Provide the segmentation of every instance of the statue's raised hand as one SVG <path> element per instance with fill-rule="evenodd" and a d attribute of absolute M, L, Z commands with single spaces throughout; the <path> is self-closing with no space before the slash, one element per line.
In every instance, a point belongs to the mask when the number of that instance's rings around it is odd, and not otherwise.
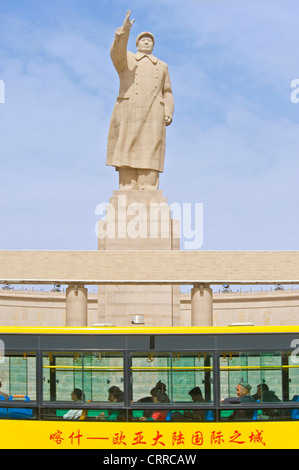
<path fill-rule="evenodd" d="M 127 31 L 130 30 L 135 20 L 136 19 L 130 20 L 131 10 L 128 10 L 126 14 L 126 16 L 123 25 L 123 30 Z"/>

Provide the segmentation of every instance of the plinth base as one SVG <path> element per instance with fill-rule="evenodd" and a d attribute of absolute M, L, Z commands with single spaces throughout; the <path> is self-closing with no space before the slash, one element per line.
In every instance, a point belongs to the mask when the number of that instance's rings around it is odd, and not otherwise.
<path fill-rule="evenodd" d="M 99 250 L 168 250 L 179 249 L 179 223 L 171 218 L 171 209 L 161 191 L 157 190 L 142 191 L 136 190 L 120 190 L 114 191 L 106 211 L 106 217 L 98 222 Z M 107 285 L 98 287 L 98 322 L 103 323 L 112 323 L 117 326 L 132 326 L 132 324 L 147 326 L 180 326 L 180 287 L 168 285 Z M 145 273 L 148 266 L 143 266 Z"/>

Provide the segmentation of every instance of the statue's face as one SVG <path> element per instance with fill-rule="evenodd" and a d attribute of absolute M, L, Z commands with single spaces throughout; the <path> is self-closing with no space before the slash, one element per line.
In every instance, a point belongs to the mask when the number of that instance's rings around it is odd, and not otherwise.
<path fill-rule="evenodd" d="M 149 54 L 152 52 L 154 45 L 154 43 L 151 37 L 149 36 L 144 36 L 139 39 L 137 46 L 138 51 L 144 53 Z"/>

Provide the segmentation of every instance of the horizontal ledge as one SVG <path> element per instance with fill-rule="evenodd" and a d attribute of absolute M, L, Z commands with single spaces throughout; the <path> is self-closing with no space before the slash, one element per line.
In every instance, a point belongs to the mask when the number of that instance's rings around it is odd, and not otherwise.
<path fill-rule="evenodd" d="M 41 284 L 50 285 L 76 285 L 80 286 L 85 285 L 196 285 L 200 286 L 203 285 L 221 285 L 229 284 L 230 286 L 235 285 L 292 285 L 299 284 L 299 280 L 273 280 L 275 279 L 267 280 L 232 280 L 228 279 L 222 280 L 184 280 L 180 279 L 170 280 L 158 280 L 154 279 L 136 280 L 129 279 L 125 280 L 121 279 L 110 280 L 102 279 L 93 280 L 87 279 L 89 280 L 57 279 L 9 279 L 1 280 L 0 278 L 0 284 L 28 284 L 37 285 Z"/>
<path fill-rule="evenodd" d="M 299 284 L 299 251 L 181 251 L 177 250 L 169 251 L 160 250 L 90 251 L 0 251 L 0 283 L 19 284 L 70 284 L 93 285 L 191 285 L 197 284 L 220 285 L 225 284 L 234 285 Z"/>

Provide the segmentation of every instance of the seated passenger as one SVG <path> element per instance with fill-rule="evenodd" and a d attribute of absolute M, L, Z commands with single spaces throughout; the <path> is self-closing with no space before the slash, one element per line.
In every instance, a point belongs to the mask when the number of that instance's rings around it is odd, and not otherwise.
<path fill-rule="evenodd" d="M 9 396 L 9 395 L 4 392 L 3 393 L 0 389 L 0 396 L 3 397 L 4 400 L 8 400 Z M 2 387 L 2 383 L 0 379 L 0 388 Z"/>
<path fill-rule="evenodd" d="M 269 388 L 267 384 L 264 383 L 262 384 L 257 385 L 257 392 L 253 396 L 256 401 L 259 401 L 264 403 L 279 402 L 280 402 L 280 400 L 277 395 L 273 391 L 269 390 Z M 270 409 L 265 410 L 263 409 L 262 411 L 264 415 L 271 416 L 281 416 L 281 410 L 269 408 Z"/>
<path fill-rule="evenodd" d="M 124 400 L 124 392 L 117 386 L 113 386 L 108 389 L 108 400 L 111 402 L 123 402 Z"/>
<path fill-rule="evenodd" d="M 254 403 L 255 402 L 254 397 L 250 395 L 251 385 L 246 382 L 242 381 L 238 384 L 238 385 L 236 389 L 236 393 L 239 399 L 240 399 L 240 403 L 245 405 L 250 403 Z M 253 413 L 254 415 L 254 410 L 251 410 L 241 409 L 239 410 L 234 410 L 234 412 L 230 415 L 229 419 L 235 420 L 233 419 L 252 419 Z"/>
<path fill-rule="evenodd" d="M 238 385 L 236 391 L 237 396 L 240 397 L 242 403 L 254 402 L 255 401 L 253 397 L 250 395 L 251 385 L 243 381 L 241 381 Z"/>
<path fill-rule="evenodd" d="M 183 416 L 186 420 L 191 421 L 201 421 L 205 419 L 205 410 L 195 409 L 193 410 L 185 410 L 183 414 Z M 201 390 L 199 387 L 195 387 L 188 392 L 192 399 L 194 403 L 203 403 L 204 401 Z"/>
<path fill-rule="evenodd" d="M 150 392 L 154 403 L 170 403 L 170 399 L 166 393 L 166 385 L 160 381 L 159 381 L 154 388 Z M 149 419 L 145 416 L 139 418 L 140 421 L 144 421 L 148 420 L 153 421 L 165 421 L 166 417 L 168 413 L 168 410 L 153 410 Z"/>
<path fill-rule="evenodd" d="M 142 398 L 137 401 L 139 403 L 152 403 L 153 401 L 153 397 L 151 396 L 147 396 Z M 152 414 L 152 410 L 151 409 L 147 409 L 143 411 L 143 416 L 147 418 L 151 418 Z"/>
<path fill-rule="evenodd" d="M 274 392 L 274 391 L 269 390 L 269 388 L 267 384 L 264 383 L 262 384 L 257 385 L 257 392 L 253 396 L 255 400 L 259 400 L 262 402 L 280 402 L 280 400 Z"/>
<path fill-rule="evenodd" d="M 80 418 L 82 414 L 83 410 L 77 410 L 79 409 L 75 410 L 69 410 L 63 417 L 63 419 L 70 420 L 75 420 L 80 419 Z M 71 394 L 71 396 L 72 400 L 76 402 L 79 401 L 83 402 L 81 401 L 84 399 L 84 395 L 81 389 L 75 388 Z"/>
<path fill-rule="evenodd" d="M 104 421 L 125 421 L 125 415 L 126 415 L 124 410 L 109 410 L 107 416 L 104 411 L 98 415 L 96 419 Z M 108 389 L 108 399 L 111 403 L 116 402 L 123 402 L 124 400 L 124 392 L 117 386 L 113 386 Z"/>
<path fill-rule="evenodd" d="M 194 387 L 196 388 L 191 389 L 188 393 L 191 397 L 194 403 L 195 402 L 204 402 L 204 401 L 201 390 L 199 387 Z"/>

